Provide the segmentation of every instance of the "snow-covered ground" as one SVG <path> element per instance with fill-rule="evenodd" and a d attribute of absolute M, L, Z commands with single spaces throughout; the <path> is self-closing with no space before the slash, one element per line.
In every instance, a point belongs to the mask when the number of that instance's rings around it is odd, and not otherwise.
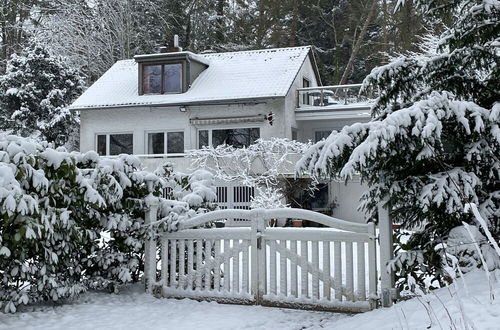
<path fill-rule="evenodd" d="M 391 307 L 353 316 L 344 314 L 294 310 L 253 306 L 224 305 L 220 304 L 187 300 L 157 299 L 142 293 L 140 287 L 130 288 L 118 295 L 112 295 L 101 293 L 88 293 L 74 303 L 55 307 L 34 307 L 14 315 L 0 314 L 0 329 L 36 329 L 53 330 L 90 329 L 94 330 L 105 329 L 137 329 L 141 330 L 158 329 L 221 329 L 371 329 L 425 329 L 432 324 L 432 329 L 465 329 L 463 315 L 469 321 L 469 329 L 500 329 L 500 296 L 490 303 L 490 291 L 484 272 L 478 271 L 466 276 L 466 289 L 460 279 L 458 283 L 460 300 L 456 294 L 455 287 L 441 289 L 424 298 L 408 300 Z M 496 280 L 493 284 L 494 293 L 500 294 L 500 283 Z M 500 271 L 492 276 L 500 280 Z M 463 312 L 459 312 L 461 303 Z"/>

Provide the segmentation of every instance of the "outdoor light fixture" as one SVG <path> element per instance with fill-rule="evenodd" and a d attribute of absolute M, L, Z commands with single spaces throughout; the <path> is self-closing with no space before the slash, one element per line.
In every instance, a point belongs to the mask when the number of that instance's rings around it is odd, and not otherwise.
<path fill-rule="evenodd" d="M 179 109 L 180 112 L 186 112 L 186 107 L 184 106 L 180 106 Z"/>

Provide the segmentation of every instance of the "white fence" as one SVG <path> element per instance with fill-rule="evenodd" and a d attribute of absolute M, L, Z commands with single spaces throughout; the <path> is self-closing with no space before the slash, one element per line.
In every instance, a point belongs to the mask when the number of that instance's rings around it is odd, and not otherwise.
<path fill-rule="evenodd" d="M 377 270 L 376 235 L 374 223 L 358 224 L 337 219 L 318 213 L 300 209 L 244 210 L 229 209 L 210 212 L 193 218 L 180 224 L 178 231 L 164 234 L 161 238 L 160 269 L 161 276 L 159 280 L 155 277 L 157 266 L 155 241 L 148 241 L 146 248 L 146 277 L 149 290 L 158 289 L 163 297 L 206 299 L 224 302 L 256 304 L 289 307 L 360 312 L 372 309 L 376 304 L 378 283 Z M 302 219 L 324 224 L 326 228 L 272 228 L 265 226 L 269 220 L 283 218 Z M 212 221 L 231 218 L 246 219 L 251 222 L 251 227 L 231 228 L 199 228 Z M 382 284 L 382 290 L 387 292 L 392 284 L 388 282 Z M 146 221 L 153 221 L 153 212 L 149 212 Z M 390 274 L 384 279 L 390 281 Z"/>

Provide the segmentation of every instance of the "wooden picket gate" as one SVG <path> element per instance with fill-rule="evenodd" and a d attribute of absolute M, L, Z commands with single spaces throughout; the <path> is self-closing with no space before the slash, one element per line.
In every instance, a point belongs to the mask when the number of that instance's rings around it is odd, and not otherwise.
<path fill-rule="evenodd" d="M 378 294 L 376 239 L 374 223 L 360 224 L 337 219 L 315 212 L 301 209 L 243 210 L 227 209 L 202 214 L 180 223 L 178 231 L 165 233 L 161 238 L 160 268 L 161 278 L 155 279 L 157 263 L 155 243 L 148 240 L 146 248 L 146 276 L 150 289 L 166 297 L 204 299 L 229 303 L 252 304 L 287 307 L 354 312 L 366 311 L 375 307 Z M 273 228 L 266 225 L 269 220 L 285 218 L 309 220 L 327 226 L 320 228 Z M 205 224 L 212 221 L 232 218 L 249 219 L 252 227 L 226 228 L 202 228 Z"/>

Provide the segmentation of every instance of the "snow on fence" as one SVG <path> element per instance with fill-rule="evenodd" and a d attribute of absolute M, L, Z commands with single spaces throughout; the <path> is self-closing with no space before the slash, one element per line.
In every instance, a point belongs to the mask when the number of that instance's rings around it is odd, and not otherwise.
<path fill-rule="evenodd" d="M 189 298 L 214 300 L 222 302 L 357 312 L 367 311 L 375 307 L 378 298 L 377 253 L 375 224 L 361 224 L 341 220 L 308 210 L 296 209 L 249 210 L 227 209 L 202 214 L 179 224 L 178 231 L 164 233 L 161 238 L 161 248 L 159 268 L 161 275 L 160 279 L 155 278 L 157 268 L 156 251 L 156 242 L 149 240 L 146 245 L 146 286 L 150 292 L 159 292 L 163 297 Z M 267 228 L 268 220 L 284 218 L 308 220 L 323 224 L 326 228 Z M 202 228 L 203 224 L 222 219 L 249 219 L 252 227 L 230 228 Z M 381 249 L 382 292 L 389 292 L 392 285 L 385 266 L 389 258 L 390 249 Z M 154 204 L 146 217 L 146 221 L 154 221 L 150 215 L 154 214 Z"/>

